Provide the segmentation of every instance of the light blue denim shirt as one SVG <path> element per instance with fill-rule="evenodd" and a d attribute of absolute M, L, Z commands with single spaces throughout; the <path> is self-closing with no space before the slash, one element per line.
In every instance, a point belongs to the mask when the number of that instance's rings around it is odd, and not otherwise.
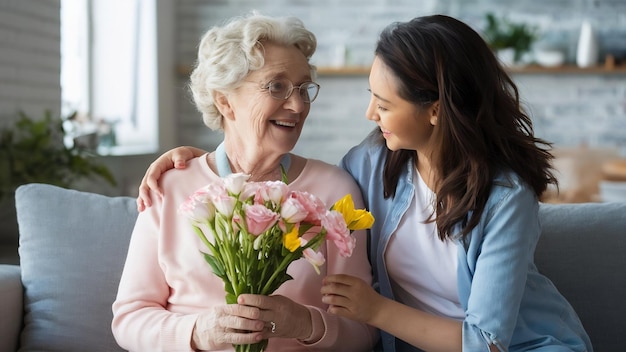
<path fill-rule="evenodd" d="M 540 233 L 538 213 L 539 204 L 534 192 L 513 173 L 502 173 L 496 177 L 487 203 L 479 223 L 464 240 L 458 240 L 458 291 L 460 302 L 465 312 L 463 324 L 463 351 L 489 351 L 488 344 L 495 344 L 502 351 L 592 351 L 591 342 L 573 308 L 557 290 L 550 280 L 539 273 L 534 263 L 534 252 Z M 394 234 L 414 195 L 413 179 L 416 175 L 413 165 L 408 164 L 399 179 L 395 197 L 387 199 L 383 198 L 383 183 L 382 179 L 386 150 L 385 146 L 369 138 L 350 150 L 339 164 L 352 175 L 360 186 L 366 205 L 375 217 L 375 222 L 369 233 L 370 247 L 369 253 L 374 275 L 374 287 L 385 297 L 394 298 L 384 256 L 390 238 Z M 383 331 L 381 335 L 383 348 L 385 352 L 406 351 L 420 351 Z"/>

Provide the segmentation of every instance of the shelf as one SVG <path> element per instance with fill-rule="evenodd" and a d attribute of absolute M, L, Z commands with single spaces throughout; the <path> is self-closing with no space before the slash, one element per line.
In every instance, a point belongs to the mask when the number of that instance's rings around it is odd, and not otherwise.
<path fill-rule="evenodd" d="M 563 65 L 556 67 L 545 67 L 534 64 L 530 65 L 517 67 L 508 67 L 507 71 L 512 74 L 626 74 L 626 64 L 611 67 L 603 66 L 598 66 L 587 68 L 580 68 L 573 64 Z M 345 67 L 341 68 L 323 67 L 318 67 L 318 74 L 322 76 L 340 76 L 363 75 L 369 75 L 369 67 Z"/>
<path fill-rule="evenodd" d="M 512 74 L 552 74 L 556 75 L 589 74 L 601 75 L 610 74 L 626 74 L 626 63 L 619 65 L 603 65 L 587 68 L 580 68 L 572 64 L 563 65 L 555 67 L 545 67 L 534 64 L 525 66 L 507 68 L 507 71 Z M 370 68 L 366 66 L 357 66 L 353 67 L 318 67 L 318 76 L 365 76 L 369 75 Z M 191 65 L 179 65 L 177 69 L 178 75 L 187 76 L 191 73 Z"/>
<path fill-rule="evenodd" d="M 369 75 L 370 70 L 370 66 L 355 66 L 353 67 L 318 67 L 317 69 L 318 75 L 323 76 L 361 76 L 365 75 L 365 76 Z"/>
<path fill-rule="evenodd" d="M 125 146 L 114 146 L 108 147 L 102 146 L 98 147 L 97 152 L 98 156 L 127 156 L 148 155 L 152 155 L 158 152 L 158 147 L 154 145 L 127 145 Z"/>
<path fill-rule="evenodd" d="M 598 75 L 611 74 L 626 74 L 626 64 L 611 67 L 609 66 L 603 65 L 586 68 L 581 68 L 572 64 L 563 65 L 555 67 L 545 67 L 534 64 L 521 67 L 510 67 L 506 69 L 512 74 L 586 74 L 594 74 Z"/>

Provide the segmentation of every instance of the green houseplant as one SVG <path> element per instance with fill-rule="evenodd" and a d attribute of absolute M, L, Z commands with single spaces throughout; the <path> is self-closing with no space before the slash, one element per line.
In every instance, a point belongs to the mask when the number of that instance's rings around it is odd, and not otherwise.
<path fill-rule="evenodd" d="M 506 49 L 512 49 L 514 52 L 513 62 L 519 62 L 524 54 L 530 51 L 532 44 L 537 38 L 537 29 L 529 25 L 521 23 L 513 23 L 505 18 L 498 18 L 492 13 L 487 13 L 486 16 L 487 25 L 483 32 L 486 41 L 495 52 Z"/>
<path fill-rule="evenodd" d="M 81 178 L 99 177 L 115 187 L 116 181 L 109 169 L 95 160 L 95 155 L 88 150 L 78 146 L 67 147 L 64 142 L 63 118 L 53 117 L 50 111 L 46 111 L 42 119 L 32 119 L 23 112 L 19 112 L 15 124 L 0 129 L 0 254 L 5 255 L 10 251 L 13 257 L 17 255 L 18 229 L 14 196 L 17 186 L 28 183 L 46 183 L 68 188 Z"/>
<path fill-rule="evenodd" d="M 19 116 L 14 125 L 0 130 L 0 200 L 13 195 L 16 188 L 20 185 L 33 182 L 46 183 L 68 188 L 77 180 L 96 176 L 101 178 L 112 185 L 116 185 L 116 180 L 107 167 L 97 162 L 92 152 L 79 146 L 67 147 L 64 143 L 63 118 L 53 117 L 50 111 L 46 111 L 42 119 L 32 119 L 23 112 L 18 112 Z"/>

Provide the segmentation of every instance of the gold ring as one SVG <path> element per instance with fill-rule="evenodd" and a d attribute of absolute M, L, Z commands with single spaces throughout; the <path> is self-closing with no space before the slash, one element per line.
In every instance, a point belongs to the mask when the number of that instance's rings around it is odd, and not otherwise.
<path fill-rule="evenodd" d="M 271 326 L 271 332 L 274 333 L 275 333 L 276 329 L 276 325 L 275 322 L 272 321 L 270 322 Z"/>

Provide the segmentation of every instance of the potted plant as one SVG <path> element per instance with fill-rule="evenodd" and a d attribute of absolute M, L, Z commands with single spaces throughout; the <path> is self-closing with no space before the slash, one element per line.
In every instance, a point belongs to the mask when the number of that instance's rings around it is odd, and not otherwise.
<path fill-rule="evenodd" d="M 492 13 L 487 13 L 486 16 L 487 25 L 483 32 L 486 41 L 492 49 L 502 57 L 502 51 L 512 52 L 512 58 L 506 59 L 501 57 L 501 61 L 506 64 L 519 63 L 525 53 L 529 52 L 533 43 L 537 38 L 537 31 L 534 27 L 521 23 L 513 23 L 505 18 L 498 18 Z"/>
<path fill-rule="evenodd" d="M 15 124 L 0 129 L 0 204 L 5 219 L 0 219 L 7 224 L 3 227 L 2 232 L 9 232 L 8 227 L 17 226 L 15 219 L 14 193 L 18 186 L 28 183 L 46 183 L 68 188 L 81 178 L 99 177 L 115 187 L 117 181 L 107 167 L 97 162 L 94 153 L 78 145 L 69 147 L 64 144 L 63 118 L 53 117 L 50 111 L 46 111 L 42 119 L 32 119 L 23 112 L 19 112 Z"/>

